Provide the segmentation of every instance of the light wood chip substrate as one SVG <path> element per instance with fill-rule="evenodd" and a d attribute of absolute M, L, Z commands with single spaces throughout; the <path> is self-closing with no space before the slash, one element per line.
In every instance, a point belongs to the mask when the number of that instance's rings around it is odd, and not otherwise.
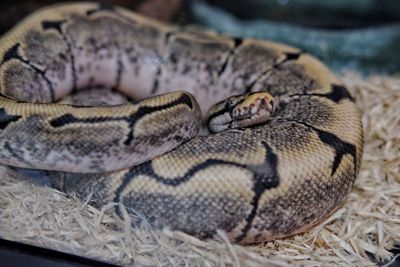
<path fill-rule="evenodd" d="M 382 262 L 392 257 L 390 251 L 395 244 L 400 241 L 400 77 L 390 76 L 375 76 L 365 77 L 352 73 L 340 74 L 357 102 L 363 114 L 363 123 L 365 131 L 365 143 L 362 167 L 354 188 L 342 207 L 322 224 L 307 233 L 290 238 L 253 246 L 245 247 L 229 243 L 222 232 L 219 240 L 199 240 L 182 233 L 165 230 L 158 232 L 153 231 L 145 223 L 137 229 L 132 229 L 127 215 L 124 220 L 108 216 L 112 205 L 99 210 L 50 188 L 39 187 L 18 178 L 4 167 L 0 167 L 0 237 L 63 251 L 97 259 L 120 265 L 147 266 L 286 266 L 290 265 L 313 266 L 339 265 L 346 266 L 374 266 L 368 255 L 377 255 Z"/>

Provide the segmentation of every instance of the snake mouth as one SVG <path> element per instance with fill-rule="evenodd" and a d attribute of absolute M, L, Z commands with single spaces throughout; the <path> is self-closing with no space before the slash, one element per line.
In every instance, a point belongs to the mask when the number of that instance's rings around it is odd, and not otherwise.
<path fill-rule="evenodd" d="M 240 128 L 253 125 L 262 123 L 268 121 L 272 114 L 271 115 L 270 111 L 262 108 L 260 108 L 250 114 L 241 117 L 231 121 L 231 125 L 234 121 L 239 127 Z"/>

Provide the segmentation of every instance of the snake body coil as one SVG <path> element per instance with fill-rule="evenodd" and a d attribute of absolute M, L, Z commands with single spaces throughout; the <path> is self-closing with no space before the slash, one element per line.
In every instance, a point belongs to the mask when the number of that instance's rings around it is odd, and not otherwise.
<path fill-rule="evenodd" d="M 74 192 L 83 197 L 92 194 L 92 200 L 99 206 L 112 202 L 120 202 L 150 218 L 156 224 L 203 237 L 212 237 L 218 228 L 225 230 L 231 240 L 243 243 L 253 243 L 282 237 L 304 231 L 324 219 L 337 208 L 351 189 L 359 168 L 362 152 L 362 129 L 360 117 L 351 97 L 338 79 L 318 60 L 294 48 L 266 41 L 235 39 L 196 29 L 164 25 L 120 8 L 108 8 L 90 3 L 56 5 L 37 12 L 23 21 L 0 40 L 0 162 L 7 165 L 67 172 L 54 182 L 65 192 Z M 276 99 L 276 110 L 269 120 L 246 128 L 228 129 L 224 132 L 194 137 L 202 120 L 196 98 L 203 110 L 209 109 L 214 103 L 230 97 L 265 90 Z M 149 97 L 141 101 L 112 106 L 87 107 L 54 103 L 74 90 L 99 85 L 111 87 L 134 99 Z M 222 105 L 210 118 L 226 113 L 228 118 L 233 115 L 229 105 Z M 171 92 L 178 89 L 190 92 Z M 117 204 L 116 213 L 121 213 Z"/>

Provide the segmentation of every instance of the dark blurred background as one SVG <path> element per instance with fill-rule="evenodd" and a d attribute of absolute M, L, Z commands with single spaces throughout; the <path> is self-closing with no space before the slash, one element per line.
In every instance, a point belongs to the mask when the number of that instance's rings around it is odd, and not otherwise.
<path fill-rule="evenodd" d="M 399 22 L 400 16 L 400 1 L 386 0 L 325 0 L 321 1 L 311 0 L 273 0 L 237 0 L 233 1 L 229 0 L 208 0 L 207 3 L 224 9 L 233 14 L 238 18 L 244 20 L 250 20 L 261 19 L 278 22 L 285 22 L 304 26 L 335 29 L 340 29 L 384 25 Z"/>
<path fill-rule="evenodd" d="M 180 11 L 183 0 L 110 0 L 100 0 L 98 1 L 92 1 L 108 5 L 115 5 L 122 6 L 129 9 L 134 10 L 151 17 L 164 21 L 169 21 Z M 63 2 L 68 2 L 65 0 L 13 0 L 15 1 L 5 0 L 0 2 L 0 33 L 3 33 L 9 29 L 23 18 L 36 10 L 42 7 Z M 73 1 L 76 2 L 89 2 L 87 1 Z"/>

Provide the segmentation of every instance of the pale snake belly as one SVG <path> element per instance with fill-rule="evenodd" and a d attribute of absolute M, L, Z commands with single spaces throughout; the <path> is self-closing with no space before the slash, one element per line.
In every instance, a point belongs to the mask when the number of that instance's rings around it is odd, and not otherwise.
<path fill-rule="evenodd" d="M 20 23 L 0 39 L 0 163 L 25 168 L 62 171 L 61 175 L 55 175 L 54 183 L 60 189 L 84 198 L 90 195 L 93 204 L 100 206 L 113 202 L 124 204 L 129 211 L 139 212 L 161 227 L 165 226 L 201 237 L 213 237 L 218 229 L 224 230 L 232 241 L 243 243 L 261 242 L 302 232 L 321 221 L 338 208 L 351 189 L 358 172 L 362 154 L 363 136 L 360 115 L 351 96 L 341 82 L 317 59 L 292 47 L 267 41 L 228 37 L 190 27 L 181 27 L 162 24 L 121 8 L 111 8 L 89 3 L 57 5 L 38 11 Z M 112 87 L 135 101 L 111 106 L 83 106 L 54 103 L 74 91 L 98 85 Z M 201 122 L 199 105 L 204 112 L 211 108 L 208 118 L 209 128 L 219 133 L 196 136 Z M 115 205 L 115 212 L 121 216 L 120 205 Z M 249 110 L 265 105 L 254 112 Z"/>

